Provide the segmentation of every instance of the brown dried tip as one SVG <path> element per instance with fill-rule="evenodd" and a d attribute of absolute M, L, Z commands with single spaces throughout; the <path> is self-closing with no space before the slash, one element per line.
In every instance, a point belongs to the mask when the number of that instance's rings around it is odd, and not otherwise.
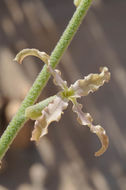
<path fill-rule="evenodd" d="M 95 156 L 100 156 L 107 150 L 109 142 L 108 136 L 106 134 L 105 130 L 99 125 L 95 126 L 92 126 L 91 130 L 93 133 L 97 133 L 96 134 L 99 138 L 101 142 L 102 146 L 100 149 L 101 150 L 98 150 L 95 154 Z"/>

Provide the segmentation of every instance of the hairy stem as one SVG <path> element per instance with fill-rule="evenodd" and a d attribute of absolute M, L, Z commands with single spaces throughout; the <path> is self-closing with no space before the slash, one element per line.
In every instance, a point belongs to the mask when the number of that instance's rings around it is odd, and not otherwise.
<path fill-rule="evenodd" d="M 9 147 L 15 137 L 21 128 L 27 120 L 27 119 L 25 116 L 25 112 L 26 108 L 34 104 L 36 100 L 40 94 L 47 82 L 50 76 L 50 75 L 47 71 L 47 66 L 45 65 L 40 73 L 36 79 L 33 85 L 28 94 L 22 103 L 17 113 L 13 118 L 12 120 L 3 134 L 0 139 L 0 160 L 2 159 Z M 73 37 L 80 25 L 85 15 L 93 0 L 81 0 L 81 2 L 77 8 L 75 12 L 66 29 L 60 39 L 52 53 L 50 59 L 50 63 L 53 68 L 55 68 L 64 52 L 67 48 L 71 41 Z"/>
<path fill-rule="evenodd" d="M 45 107 L 49 105 L 49 103 L 50 103 L 55 99 L 56 95 L 52 96 L 38 103 L 28 107 L 27 109 L 26 107 L 25 113 L 25 117 L 29 119 L 35 120 L 42 115 L 42 111 Z"/>

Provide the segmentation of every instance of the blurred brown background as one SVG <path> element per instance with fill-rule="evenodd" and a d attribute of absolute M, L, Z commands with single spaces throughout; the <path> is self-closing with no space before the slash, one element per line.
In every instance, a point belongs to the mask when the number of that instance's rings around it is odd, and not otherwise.
<path fill-rule="evenodd" d="M 49 133 L 41 141 L 37 146 L 32 142 L 29 141 L 33 127 L 33 122 L 28 122 L 21 131 L 5 157 L 3 163 L 3 167 L 0 173 L 0 190 L 126 190 L 126 184 L 126 116 L 125 112 L 126 106 L 126 49 L 126 0 L 95 0 L 92 6 L 73 41 L 63 57 L 59 67 L 61 69 L 64 79 L 68 80 L 69 84 L 82 77 L 92 72 L 98 72 L 99 66 L 106 66 L 110 69 L 112 77 L 110 82 L 102 87 L 95 93 L 81 99 L 84 111 L 90 112 L 94 119 L 94 123 L 100 124 L 105 128 L 110 139 L 110 144 L 106 153 L 99 158 L 95 158 L 93 154 L 100 147 L 100 143 L 95 135 L 90 133 L 89 128 L 80 126 L 77 122 L 75 114 L 71 112 L 71 104 L 63 116 L 59 123 L 52 123 L 49 129 Z M 75 9 L 72 0 L 1 0 L 0 3 L 0 135 L 4 131 L 9 121 L 15 113 L 42 66 L 39 60 L 31 57 L 26 59 L 23 65 L 18 65 L 12 61 L 17 52 L 24 48 L 36 48 L 50 54 L 71 17 Z M 51 79 L 40 98 L 41 99 L 57 92 Z"/>

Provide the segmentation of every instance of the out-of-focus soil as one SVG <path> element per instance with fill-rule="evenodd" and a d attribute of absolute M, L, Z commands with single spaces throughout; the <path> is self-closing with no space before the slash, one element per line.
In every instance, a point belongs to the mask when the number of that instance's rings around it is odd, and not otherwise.
<path fill-rule="evenodd" d="M 36 145 L 29 140 L 33 126 L 33 122 L 28 122 L 23 128 L 3 160 L 3 168 L 0 174 L 0 190 L 41 190 L 107 190 L 126 190 L 126 132 L 125 127 L 126 119 L 125 115 L 126 101 L 126 87 L 125 83 L 126 79 L 126 56 L 125 52 L 126 48 L 126 26 L 125 22 L 126 18 L 126 0 L 103 0 L 105 1 L 96 0 L 93 4 L 72 43 L 63 57 L 59 67 L 61 70 L 64 79 L 68 80 L 69 84 L 88 74 L 98 72 L 100 66 L 107 66 L 111 72 L 111 81 L 103 86 L 97 92 L 86 97 L 82 98 L 83 110 L 91 113 L 94 119 L 94 123 L 100 124 L 105 128 L 110 139 L 110 144 L 106 153 L 102 156 L 98 158 L 94 157 L 94 153 L 100 146 L 99 142 L 96 136 L 90 133 L 89 128 L 80 126 L 77 122 L 75 114 L 71 112 L 71 104 L 65 113 L 59 123 L 52 123 L 49 129 L 49 133 Z M 27 58 L 21 66 L 12 61 L 17 52 L 24 48 L 37 48 L 50 54 L 71 17 L 75 9 L 72 0 L 68 1 L 48 0 L 43 1 L 39 0 L 13 0 L 9 1 L 5 0 L 1 0 L 0 3 L 0 135 L 5 129 L 7 124 L 19 106 L 42 66 L 39 60 L 31 57 Z M 39 99 L 55 94 L 57 90 L 51 79 Z"/>

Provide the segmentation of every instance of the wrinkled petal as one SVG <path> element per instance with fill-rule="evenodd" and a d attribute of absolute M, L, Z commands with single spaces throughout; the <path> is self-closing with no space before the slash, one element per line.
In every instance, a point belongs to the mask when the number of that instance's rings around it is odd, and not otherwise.
<path fill-rule="evenodd" d="M 70 89 L 74 90 L 74 97 L 77 97 L 86 96 L 91 92 L 93 92 L 99 89 L 99 87 L 103 85 L 104 83 L 109 81 L 110 77 L 110 72 L 108 72 L 108 68 L 106 67 L 104 67 L 100 69 L 101 73 L 99 74 L 90 74 L 83 79 L 79 80 L 77 80 L 74 84 L 70 86 Z"/>
<path fill-rule="evenodd" d="M 48 133 L 48 127 L 51 122 L 55 121 L 59 121 L 61 117 L 61 115 L 66 108 L 67 108 L 68 104 L 68 100 L 63 100 L 58 94 L 54 100 L 52 100 L 52 102 L 45 108 L 44 108 L 42 112 L 42 116 L 37 119 L 35 123 L 34 130 L 33 129 L 31 140 L 33 140 L 38 141 L 40 138 L 41 137 Z"/>
<path fill-rule="evenodd" d="M 82 109 L 82 105 L 76 102 L 76 104 L 73 104 L 73 109 L 72 107 L 73 112 L 77 113 L 78 119 L 77 117 L 78 122 L 82 125 L 86 125 L 90 128 L 91 132 L 96 134 L 101 142 L 102 146 L 95 154 L 95 156 L 99 156 L 103 154 L 106 150 L 108 147 L 109 141 L 105 131 L 100 125 L 97 125 L 95 126 L 92 124 L 93 120 L 90 114 L 88 113 L 83 113 Z"/>
<path fill-rule="evenodd" d="M 50 57 L 49 56 L 49 55 L 44 52 L 40 52 L 39 50 L 35 49 L 30 49 L 26 48 L 26 49 L 21 50 L 16 56 L 14 60 L 15 61 L 19 63 L 20 64 L 21 64 L 25 57 L 30 56 L 34 56 L 40 58 L 43 62 L 47 64 Z"/>
<path fill-rule="evenodd" d="M 53 75 L 54 79 L 53 81 L 55 85 L 59 86 L 59 88 L 60 86 L 62 90 L 63 88 L 63 90 L 67 88 L 67 82 L 63 80 L 61 76 L 61 72 L 59 70 L 55 69 L 55 71 L 51 66 L 49 61 L 48 66 L 48 71 Z"/>

